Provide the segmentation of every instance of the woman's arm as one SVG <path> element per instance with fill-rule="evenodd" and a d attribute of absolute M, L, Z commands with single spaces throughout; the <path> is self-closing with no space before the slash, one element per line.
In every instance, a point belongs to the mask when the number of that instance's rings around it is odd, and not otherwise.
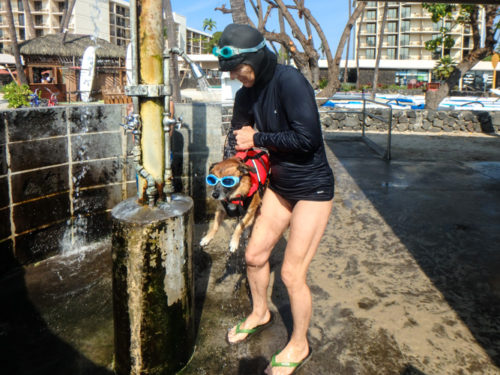
<path fill-rule="evenodd" d="M 254 123 L 254 119 L 250 112 L 251 105 L 248 99 L 248 94 L 247 96 L 246 91 L 243 87 L 242 89 L 238 90 L 236 94 L 233 109 L 233 113 L 231 121 L 231 128 L 229 129 L 225 145 L 224 146 L 224 158 L 228 158 L 236 153 L 235 150 L 240 151 L 238 150 L 242 149 L 237 147 L 237 141 L 235 135 L 235 131 L 245 126 L 252 127 Z"/>
<path fill-rule="evenodd" d="M 254 144 L 259 147 L 274 148 L 280 151 L 300 152 L 307 153 L 315 151 L 323 143 L 318 111 L 312 87 L 301 73 L 296 70 L 290 69 L 283 73 L 279 83 L 279 90 L 280 104 L 288 122 L 289 130 L 274 132 L 262 132 L 256 133 L 253 137 Z"/>

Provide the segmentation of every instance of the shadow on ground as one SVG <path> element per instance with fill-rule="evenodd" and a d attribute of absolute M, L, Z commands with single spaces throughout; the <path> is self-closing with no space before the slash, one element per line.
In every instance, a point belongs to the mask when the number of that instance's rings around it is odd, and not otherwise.
<path fill-rule="evenodd" d="M 415 260 L 420 268 L 444 297 L 449 305 L 466 325 L 474 337 L 496 365 L 500 366 L 500 283 L 500 250 L 500 140 L 495 135 L 491 137 L 479 137 L 395 135 L 393 139 L 393 159 L 389 162 L 381 160 L 364 143 L 332 138 L 326 144 L 364 196 L 376 210 L 397 238 Z M 383 135 L 371 135 L 372 139 L 384 146 L 385 140 Z M 471 373 L 481 373 L 481 369 L 470 368 Z M 421 373 L 410 369 L 402 374 Z M 355 219 L 363 221 L 368 219 L 361 215 Z M 436 330 L 443 329 L 436 325 Z"/>

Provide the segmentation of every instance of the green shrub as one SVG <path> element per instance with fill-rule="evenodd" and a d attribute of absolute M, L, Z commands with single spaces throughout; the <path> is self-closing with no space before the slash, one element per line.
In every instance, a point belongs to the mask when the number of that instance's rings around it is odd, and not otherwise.
<path fill-rule="evenodd" d="M 28 96 L 33 93 L 29 90 L 29 86 L 25 84 L 19 85 L 15 82 L 11 82 L 0 89 L 4 93 L 4 97 L 8 102 L 8 108 L 18 108 L 24 106 L 28 106 L 29 104 Z"/>
<path fill-rule="evenodd" d="M 342 91 L 346 92 L 351 91 L 355 89 L 355 85 L 350 83 L 342 83 L 341 86 L 341 91 Z"/>
<path fill-rule="evenodd" d="M 319 81 L 319 88 L 322 89 L 326 87 L 328 83 L 328 80 L 325 78 L 321 78 Z"/>

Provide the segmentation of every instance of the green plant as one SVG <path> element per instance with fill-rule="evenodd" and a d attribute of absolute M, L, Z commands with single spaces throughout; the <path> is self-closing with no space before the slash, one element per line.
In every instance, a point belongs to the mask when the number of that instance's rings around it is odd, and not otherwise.
<path fill-rule="evenodd" d="M 15 82 L 11 82 L 5 86 L 0 90 L 4 93 L 4 97 L 8 102 L 8 108 L 18 108 L 24 106 L 29 106 L 28 96 L 33 93 L 32 92 L 27 84 L 19 85 Z"/>
<path fill-rule="evenodd" d="M 319 88 L 322 89 L 326 87 L 328 83 L 328 79 L 325 78 L 321 78 L 319 81 Z"/>
<path fill-rule="evenodd" d="M 433 72 L 438 79 L 440 80 L 444 80 L 448 78 L 455 68 L 456 64 L 450 56 L 445 56 L 438 60 L 435 67 L 434 66 Z"/>

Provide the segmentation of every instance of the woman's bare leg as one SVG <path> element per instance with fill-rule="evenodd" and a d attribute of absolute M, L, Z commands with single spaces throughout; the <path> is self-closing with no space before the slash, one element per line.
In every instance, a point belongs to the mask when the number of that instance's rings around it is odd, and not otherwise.
<path fill-rule="evenodd" d="M 290 340 L 283 350 L 276 357 L 276 362 L 299 362 L 307 356 L 309 352 L 307 333 L 312 312 L 312 300 L 310 290 L 306 283 L 307 270 L 312 259 L 315 254 L 327 224 L 333 201 L 320 202 L 310 201 L 299 201 L 294 207 L 290 223 L 290 233 L 283 263 L 281 275 L 289 295 L 293 320 L 293 332 Z M 269 366 L 266 372 L 273 375 L 284 375 L 291 374 L 294 369 L 287 367 L 277 367 L 273 368 Z"/>
<path fill-rule="evenodd" d="M 262 205 L 259 213 L 256 219 L 245 255 L 247 267 L 247 277 L 249 282 L 252 298 L 252 311 L 240 328 L 245 329 L 250 329 L 269 321 L 270 314 L 267 302 L 267 290 L 269 283 L 270 275 L 269 258 L 273 248 L 289 224 L 292 213 L 290 204 L 270 189 L 267 189 L 264 195 Z M 236 334 L 236 327 L 233 327 L 228 334 L 228 341 L 234 343 L 242 340 L 248 335 L 245 333 Z"/>

